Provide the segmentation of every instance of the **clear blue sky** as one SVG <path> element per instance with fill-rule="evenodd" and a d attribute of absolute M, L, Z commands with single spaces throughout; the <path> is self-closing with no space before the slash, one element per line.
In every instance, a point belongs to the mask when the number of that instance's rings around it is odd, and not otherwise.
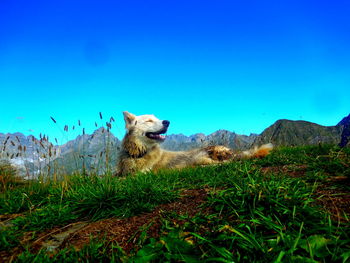
<path fill-rule="evenodd" d="M 41 132 L 60 139 L 63 125 L 76 125 L 78 118 L 87 132 L 93 132 L 95 120 L 100 124 L 98 113 L 102 111 L 104 118 L 112 116 L 116 119 L 118 128 L 113 128 L 114 133 L 119 137 L 124 134 L 122 111 L 127 110 L 136 114 L 152 114 L 171 121 L 169 133 L 183 133 L 187 135 L 199 132 L 210 133 L 218 129 L 227 129 L 241 134 L 258 133 L 278 119 L 282 118 L 307 120 L 324 125 L 334 125 L 350 112 L 350 1 L 321 1 L 253 1 L 234 0 L 222 1 L 151 1 L 55 1 L 42 1 L 0 0 L 0 132 L 20 132 L 37 135 Z M 56 126 L 50 119 L 51 115 L 58 121 Z M 71 132 L 68 138 L 73 138 L 76 134 Z"/>

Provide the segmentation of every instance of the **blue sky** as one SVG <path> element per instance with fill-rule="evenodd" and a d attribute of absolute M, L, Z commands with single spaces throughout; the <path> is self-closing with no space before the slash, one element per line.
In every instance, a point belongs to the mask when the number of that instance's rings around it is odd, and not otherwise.
<path fill-rule="evenodd" d="M 99 111 L 106 121 L 112 115 L 117 121 L 113 131 L 119 138 L 125 133 L 121 111 L 127 110 L 136 114 L 152 114 L 171 121 L 169 133 L 183 133 L 187 135 L 199 132 L 208 134 L 218 129 L 225 129 L 243 134 L 258 133 L 280 118 L 309 120 L 323 125 L 335 125 L 341 118 L 350 113 L 350 1 L 219 1 L 54 1 L 25 1 L 1 0 L 0 5 L 0 132 L 20 132 L 37 135 L 41 132 L 62 140 L 75 137 L 77 132 L 62 136 L 63 125 L 76 125 L 79 119 L 88 132 L 93 132 L 95 120 L 100 126 Z M 57 120 L 56 126 L 50 119 L 51 115 Z"/>

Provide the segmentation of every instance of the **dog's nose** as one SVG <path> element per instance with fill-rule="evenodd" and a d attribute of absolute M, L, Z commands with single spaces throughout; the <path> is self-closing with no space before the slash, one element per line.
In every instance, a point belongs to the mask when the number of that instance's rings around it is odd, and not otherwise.
<path fill-rule="evenodd" d="M 170 125 L 170 121 L 166 120 L 163 120 L 162 123 L 165 127 L 168 127 Z"/>

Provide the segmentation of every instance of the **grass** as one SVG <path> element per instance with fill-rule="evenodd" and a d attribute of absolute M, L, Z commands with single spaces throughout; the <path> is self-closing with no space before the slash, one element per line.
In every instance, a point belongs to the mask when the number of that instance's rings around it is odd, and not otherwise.
<path fill-rule="evenodd" d="M 75 175 L 60 181 L 45 180 L 22 183 L 8 187 L 0 195 L 0 215 L 10 218 L 15 214 L 21 214 L 10 221 L 10 225 L 0 228 L 0 251 L 10 253 L 15 248 L 19 250 L 16 256 L 17 262 L 75 262 L 79 260 L 85 262 L 212 262 L 347 262 L 350 258 L 350 248 L 349 221 L 347 217 L 335 221 L 318 200 L 320 196 L 318 192 L 319 187 L 329 182 L 333 176 L 350 176 L 350 152 L 348 148 L 342 149 L 333 146 L 321 145 L 315 146 L 280 148 L 264 159 L 248 160 L 215 166 L 189 168 L 178 171 L 161 171 L 157 173 L 139 174 L 125 178 Z M 165 213 L 161 218 L 156 235 L 149 234 L 149 227 L 144 227 L 140 235 L 135 235 L 137 241 L 131 250 L 126 251 L 108 238 L 100 240 L 95 237 L 80 250 L 76 250 L 67 246 L 54 254 L 49 254 L 43 249 L 35 252 L 29 244 L 52 229 L 83 220 L 89 222 L 113 217 L 127 218 L 150 211 L 160 204 L 168 203 L 178 200 L 183 190 L 209 188 L 209 195 L 203 206 L 204 212 L 193 216 Z M 350 193 L 348 182 L 340 185 L 334 184 L 332 189 L 341 189 Z M 30 233 L 29 242 L 22 242 Z M 299 171 L 295 177 L 294 171 Z"/>
<path fill-rule="evenodd" d="M 12 167 L 10 163 L 6 161 L 0 160 L 0 192 L 3 192 L 16 187 L 22 184 L 23 182 L 17 176 L 16 170 Z"/>

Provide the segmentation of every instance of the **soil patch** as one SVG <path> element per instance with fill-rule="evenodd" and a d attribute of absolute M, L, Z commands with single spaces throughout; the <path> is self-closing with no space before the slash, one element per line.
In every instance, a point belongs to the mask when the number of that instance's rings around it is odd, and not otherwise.
<path fill-rule="evenodd" d="M 349 222 L 347 218 L 350 218 L 350 181 L 349 177 L 343 176 L 333 176 L 335 177 L 330 177 L 327 181 L 319 186 L 315 194 L 319 197 L 317 202 L 326 209 L 331 215 L 333 220 L 340 222 Z"/>
<path fill-rule="evenodd" d="M 261 172 L 265 175 L 269 173 L 280 173 L 289 175 L 289 176 L 297 178 L 305 176 L 308 166 L 306 165 L 285 165 L 281 166 L 277 166 L 265 167 L 261 168 Z"/>
<path fill-rule="evenodd" d="M 59 249 L 72 246 L 77 249 L 81 249 L 85 245 L 89 243 L 91 239 L 105 238 L 109 241 L 116 242 L 128 253 L 135 245 L 137 239 L 145 227 L 149 226 L 147 236 L 154 237 L 158 236 L 161 225 L 160 219 L 162 214 L 171 212 L 179 214 L 185 214 L 193 216 L 203 210 L 200 206 L 207 199 L 208 189 L 196 189 L 192 190 L 187 190 L 183 191 L 181 197 L 178 201 L 157 206 L 152 212 L 146 213 L 128 218 L 119 219 L 117 218 L 111 218 L 90 223 L 74 223 L 80 226 L 76 229 L 74 227 L 69 227 L 61 231 L 54 231 L 50 230 L 49 234 L 40 240 L 35 241 L 35 246 L 34 250 L 39 250 L 40 248 Z"/>

